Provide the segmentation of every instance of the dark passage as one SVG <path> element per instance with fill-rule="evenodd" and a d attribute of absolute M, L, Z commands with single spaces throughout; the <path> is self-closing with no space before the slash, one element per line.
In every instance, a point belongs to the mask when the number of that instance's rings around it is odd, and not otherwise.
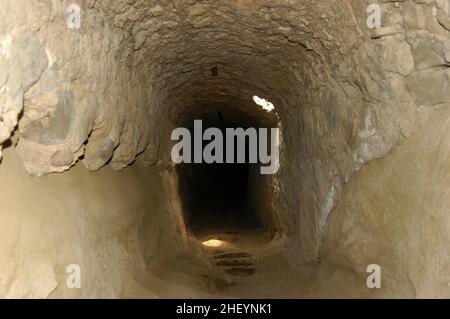
<path fill-rule="evenodd" d="M 184 163 L 177 165 L 177 171 L 179 178 L 179 189 L 187 225 L 195 234 L 217 230 L 234 230 L 258 228 L 260 225 L 256 214 L 249 205 L 249 179 L 250 167 L 257 164 L 249 164 L 247 158 L 245 163 L 214 163 L 210 164 L 204 163 Z M 225 139 L 225 129 L 241 127 L 245 129 L 251 126 L 244 123 L 238 123 L 227 120 L 220 111 L 203 117 L 203 131 L 210 127 L 220 128 Z M 186 126 L 191 132 L 191 136 L 194 136 L 193 121 Z M 224 158 L 226 158 L 226 148 L 224 139 Z M 246 146 L 246 158 L 248 155 L 248 140 Z M 210 142 L 203 141 L 203 147 Z M 234 153 L 236 156 L 236 144 Z M 192 151 L 194 146 L 192 141 Z"/>

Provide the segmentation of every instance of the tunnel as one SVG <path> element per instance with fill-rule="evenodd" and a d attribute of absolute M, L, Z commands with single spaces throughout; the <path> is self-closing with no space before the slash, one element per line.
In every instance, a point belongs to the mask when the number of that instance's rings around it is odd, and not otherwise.
<path fill-rule="evenodd" d="M 199 114 L 191 113 L 189 118 L 182 127 L 187 127 L 190 133 L 190 158 L 189 163 L 181 163 L 175 167 L 179 181 L 179 191 L 180 199 L 187 229 L 202 235 L 223 231 L 230 232 L 241 230 L 262 229 L 268 230 L 274 228 L 273 221 L 266 217 L 272 215 L 267 209 L 257 206 L 264 196 L 261 185 L 264 181 L 264 175 L 261 175 L 258 163 L 250 160 L 252 149 L 251 145 L 257 144 L 251 138 L 250 129 L 255 129 L 256 132 L 276 124 L 272 118 L 272 123 L 267 119 L 263 120 L 252 117 L 234 107 L 220 104 L 211 108 L 216 111 Z M 195 121 L 200 122 L 203 135 L 209 128 L 218 129 L 224 146 L 219 150 L 215 148 L 211 155 L 218 155 L 214 162 L 203 159 L 200 163 L 196 163 L 193 151 L 200 140 L 195 140 Z M 227 129 L 234 132 L 241 129 L 249 134 L 244 136 L 243 144 L 244 146 L 242 159 L 237 158 L 240 151 L 237 136 L 231 134 Z M 204 140 L 199 148 L 203 152 L 209 141 L 215 139 Z M 232 150 L 225 146 L 233 139 Z M 267 145 L 271 142 L 267 138 Z M 253 136 L 258 137 L 258 133 Z"/>
<path fill-rule="evenodd" d="M 180 181 L 180 198 L 185 208 L 183 210 L 188 217 L 187 223 L 194 231 L 194 229 L 227 227 L 238 227 L 244 220 L 250 227 L 255 225 L 256 217 L 251 218 L 249 213 L 244 213 L 249 191 L 248 187 L 249 163 L 195 163 L 192 165 L 186 164 L 182 164 L 177 175 Z M 238 124 L 231 123 L 224 120 L 221 112 L 218 112 L 214 115 L 218 117 L 206 126 L 220 129 L 223 135 L 226 128 L 238 127 Z M 226 148 L 223 155 L 226 158 Z M 202 118 L 203 125 L 207 124 Z M 190 130 L 192 136 L 194 128 Z M 193 158 L 191 162 L 195 162 Z"/>
<path fill-rule="evenodd" d="M 96 0 L 1 0 L 0 11 L 0 298 L 449 298 L 449 169 L 450 134 L 448 128 L 450 97 L 450 4 L 449 0 L 403 1 L 359 0 L 219 0 Z"/>

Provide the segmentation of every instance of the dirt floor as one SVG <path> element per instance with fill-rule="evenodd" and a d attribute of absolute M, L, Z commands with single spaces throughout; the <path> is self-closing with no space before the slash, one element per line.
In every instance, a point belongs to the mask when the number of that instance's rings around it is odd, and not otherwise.
<path fill-rule="evenodd" d="M 129 298 L 146 298 L 150 297 L 165 298 L 312 298 L 316 297 L 333 298 L 338 298 L 343 296 L 352 297 L 370 296 L 366 290 L 352 283 L 355 279 L 348 275 L 349 280 L 345 280 L 344 272 L 332 275 L 321 273 L 317 264 L 311 265 L 295 263 L 289 254 L 289 250 L 283 248 L 283 238 L 273 238 L 269 232 L 261 230 L 224 230 L 217 229 L 205 232 L 192 237 L 187 252 L 181 256 L 174 262 L 159 265 L 141 272 L 126 289 L 124 297 Z M 316 284 L 323 279 L 327 284 L 318 289 Z M 343 287 L 342 282 L 346 282 L 347 288 Z"/>

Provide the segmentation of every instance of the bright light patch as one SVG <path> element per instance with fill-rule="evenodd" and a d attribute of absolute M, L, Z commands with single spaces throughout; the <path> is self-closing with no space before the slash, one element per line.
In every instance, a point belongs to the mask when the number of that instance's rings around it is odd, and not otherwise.
<path fill-rule="evenodd" d="M 224 243 L 220 240 L 214 239 L 209 239 L 211 240 L 204 241 L 203 244 L 204 246 L 211 247 L 219 247 Z"/>
<path fill-rule="evenodd" d="M 253 98 L 254 102 L 260 106 L 265 110 L 269 112 L 273 110 L 274 109 L 274 105 L 270 102 L 267 100 L 263 98 L 261 98 L 255 95 Z"/>

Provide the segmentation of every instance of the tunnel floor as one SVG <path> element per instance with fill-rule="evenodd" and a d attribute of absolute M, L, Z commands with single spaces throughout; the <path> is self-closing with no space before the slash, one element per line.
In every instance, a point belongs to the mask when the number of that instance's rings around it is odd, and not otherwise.
<path fill-rule="evenodd" d="M 220 239 L 221 245 L 217 247 L 204 247 L 200 252 L 194 241 L 190 242 L 185 253 L 172 262 L 164 263 L 143 271 L 131 281 L 129 281 L 125 291 L 125 298 L 143 298 L 156 297 L 149 292 L 157 292 L 159 298 L 317 298 L 336 298 L 360 296 L 364 298 L 370 297 L 367 291 L 358 286 L 352 285 L 353 279 L 350 274 L 347 281 L 349 287 L 343 287 L 342 273 L 337 277 L 319 274 L 316 265 L 310 264 L 292 264 L 289 260 L 290 251 L 284 249 L 280 240 L 274 240 L 268 232 L 262 231 L 249 230 L 234 232 L 219 232 L 197 237 L 204 242 L 210 239 Z M 322 287 L 317 285 L 318 279 L 322 276 L 329 276 L 328 285 Z"/>
<path fill-rule="evenodd" d="M 293 253 L 284 247 L 282 238 L 275 238 L 268 231 L 251 229 L 235 231 L 217 231 L 202 235 L 197 235 L 189 241 L 185 253 L 179 256 L 175 260 L 157 265 L 143 271 L 126 283 L 124 298 L 256 298 L 336 298 L 373 297 L 367 290 L 355 285 L 355 281 L 351 274 L 340 272 L 336 274 L 319 274 L 317 265 L 309 263 L 305 264 L 294 264 L 289 260 Z M 205 243 L 212 239 L 220 241 L 220 246 L 204 246 L 199 250 L 198 241 Z M 322 286 L 317 284 L 323 276 L 327 278 L 327 286 Z M 344 281 L 347 286 L 343 286 Z M 157 291 L 157 295 L 152 294 Z"/>

